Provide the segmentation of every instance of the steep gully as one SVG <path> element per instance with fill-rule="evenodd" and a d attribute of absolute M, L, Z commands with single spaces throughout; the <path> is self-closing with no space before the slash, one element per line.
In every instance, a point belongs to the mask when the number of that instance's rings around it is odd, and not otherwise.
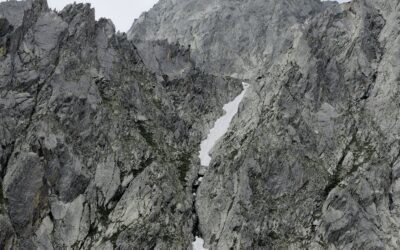
<path fill-rule="evenodd" d="M 249 84 L 243 82 L 243 91 L 232 101 L 228 103 L 223 107 L 225 114 L 216 121 L 213 128 L 210 131 L 206 139 L 202 141 L 200 147 L 199 156 L 201 163 L 202 168 L 205 169 L 210 166 L 211 159 L 210 152 L 219 139 L 223 137 L 228 130 L 231 122 L 234 117 L 238 112 L 239 106 L 249 86 Z M 208 250 L 204 248 L 204 240 L 200 237 L 197 229 L 194 230 L 195 236 L 195 240 L 192 244 L 194 250 Z M 197 181 L 193 190 L 194 202 L 196 196 L 196 192 L 202 180 L 204 175 L 204 171 L 201 171 L 198 177 Z"/>

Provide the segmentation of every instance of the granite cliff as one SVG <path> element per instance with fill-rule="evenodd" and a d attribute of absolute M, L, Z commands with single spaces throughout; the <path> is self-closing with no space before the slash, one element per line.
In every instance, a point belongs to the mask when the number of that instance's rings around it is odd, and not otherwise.
<path fill-rule="evenodd" d="M 112 22 L 104 19 L 96 21 L 90 5 L 78 4 L 70 5 L 58 13 L 49 9 L 45 0 L 0 2 L 0 249 L 191 249 L 194 236 L 202 236 L 208 249 L 398 249 L 400 244 L 400 101 L 400 2 L 389 0 L 357 0 L 344 4 L 314 0 L 161 0 L 149 11 L 136 20 L 128 34 L 116 34 Z M 201 169 L 198 155 L 200 144 L 217 118 L 223 114 L 222 106 L 241 93 L 243 80 L 250 84 L 228 131 L 212 150 L 212 161 L 207 170 Z M 199 170 L 203 180 L 198 182 Z"/>
<path fill-rule="evenodd" d="M 241 82 L 230 78 L 205 74 L 193 67 L 185 55 L 186 49 L 176 45 L 158 44 L 157 49 L 170 54 L 170 60 L 165 63 L 170 69 L 183 67 L 177 61 L 185 65 L 185 75 L 173 78 L 150 71 L 143 63 L 134 45 L 123 35 L 117 35 L 111 22 L 103 19 L 96 22 L 93 9 L 88 5 L 78 4 L 69 6 L 59 13 L 49 10 L 46 1 L 8 2 L 0 4 L 1 20 L 0 97 L 0 157 L 1 169 L 0 224 L 0 249 L 184 249 L 192 244 L 193 215 L 192 184 L 197 177 L 198 149 L 201 139 L 218 115 L 222 114 L 221 106 L 241 92 Z"/>
<path fill-rule="evenodd" d="M 248 80 L 251 85 L 230 130 L 213 151 L 213 160 L 199 188 L 196 203 L 196 210 L 199 217 L 199 230 L 209 249 L 399 249 L 399 242 L 399 122 L 399 39 L 399 1 L 381 0 L 355 0 L 350 3 L 340 4 L 332 2 L 283 0 L 247 1 L 203 1 L 163 0 L 135 22 L 128 36 L 136 43 L 164 39 L 172 43 L 177 42 L 191 48 L 193 60 L 206 72 L 220 73 Z"/>

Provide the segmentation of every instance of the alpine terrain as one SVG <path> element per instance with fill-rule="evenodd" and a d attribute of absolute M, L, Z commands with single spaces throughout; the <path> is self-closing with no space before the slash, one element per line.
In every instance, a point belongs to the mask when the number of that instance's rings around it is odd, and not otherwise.
<path fill-rule="evenodd" d="M 116 33 L 112 21 L 105 19 L 95 20 L 95 10 L 88 4 L 72 4 L 57 12 L 49 8 L 46 0 L 0 2 L 0 249 L 44 250 L 73 249 L 117 250 L 144 249 L 272 250 L 289 249 L 331 250 L 352 249 L 388 250 L 400 248 L 400 0 L 354 0 L 348 3 L 314 0 L 161 0 L 134 22 L 128 33 Z"/>

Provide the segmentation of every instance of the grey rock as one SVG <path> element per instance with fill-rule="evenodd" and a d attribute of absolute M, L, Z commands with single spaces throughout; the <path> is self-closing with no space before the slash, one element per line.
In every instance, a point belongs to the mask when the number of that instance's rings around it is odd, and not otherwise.
<path fill-rule="evenodd" d="M 116 33 L 112 23 L 105 19 L 95 20 L 93 8 L 84 4 L 71 4 L 58 13 L 48 9 L 46 1 L 0 3 L 0 123 L 0 248 L 13 249 L 190 249 L 194 236 L 201 236 L 209 249 L 399 249 L 400 197 L 399 85 L 399 2 L 383 0 L 357 0 L 344 4 L 311 0 L 196 1 L 162 0 L 135 22 L 128 35 Z M 200 143 L 222 112 L 222 106 L 241 92 L 241 80 L 251 84 L 228 131 L 212 150 L 213 161 L 208 169 L 200 167 L 198 152 Z"/>
<path fill-rule="evenodd" d="M 170 79 L 181 78 L 188 75 L 193 69 L 195 64 L 191 58 L 191 53 L 190 49 L 179 45 L 179 43 L 173 44 L 169 44 L 166 39 L 163 41 L 152 41 L 141 43 L 136 43 L 135 45 L 138 50 L 138 52 L 142 59 L 144 64 L 153 72 L 155 72 L 161 75 L 167 75 Z"/>
<path fill-rule="evenodd" d="M 199 217 L 199 232 L 204 238 L 209 249 L 398 249 L 397 185 L 398 139 L 397 116 L 399 28 L 397 20 L 399 13 L 399 2 L 355 0 L 351 3 L 342 4 L 313 1 L 200 1 L 165 1 L 160 2 L 136 21 L 128 37 L 139 44 L 163 39 L 189 46 L 192 60 L 206 72 L 218 72 L 250 80 L 252 84 L 229 131 L 214 149 L 211 166 L 199 188 L 196 201 L 196 210 Z"/>
<path fill-rule="evenodd" d="M 2 3 L 0 7 L 0 17 L 5 18 L 10 25 L 12 25 L 12 28 L 15 29 L 22 25 L 23 20 L 24 16 L 24 12 L 30 9 L 31 7 L 31 2 L 29 1 L 8 1 L 3 3 Z"/>
<path fill-rule="evenodd" d="M 0 248 L 3 249 L 11 249 L 13 244 L 13 240 L 15 239 L 15 233 L 13 229 L 12 225 L 8 217 L 8 216 L 2 214 L 1 216 L 0 214 Z"/>
<path fill-rule="evenodd" d="M 35 234 L 35 238 L 36 244 L 38 249 L 47 249 L 52 250 L 54 249 L 52 243 L 53 238 L 52 235 L 54 229 L 54 225 L 50 217 L 47 217 L 42 220 L 42 223 L 38 229 Z"/>
<path fill-rule="evenodd" d="M 199 215 L 200 229 L 211 249 L 397 249 L 398 236 L 393 235 L 398 229 L 398 217 L 393 212 L 395 201 L 392 168 L 398 157 L 398 142 L 394 126 L 395 115 L 383 117 L 387 110 L 397 110 L 392 107 L 379 108 L 383 99 L 392 105 L 396 103 L 377 93 L 384 89 L 396 94 L 397 87 L 386 87 L 392 80 L 388 77 L 393 70 L 386 61 L 399 46 L 393 44 L 399 32 L 392 24 L 398 13 L 394 6 L 392 13 L 382 7 L 390 4 L 384 1 L 355 1 L 350 4 L 330 7 L 321 14 L 311 17 L 303 24 L 291 27 L 294 35 L 291 48 L 274 60 L 274 65 L 266 69 L 263 78 L 256 82 L 248 93 L 240 115 L 235 119 L 231 132 L 215 151 L 216 156 L 209 172 L 200 186 L 196 206 Z"/>
<path fill-rule="evenodd" d="M 88 4 L 73 4 L 58 13 L 48 9 L 46 1 L 0 3 L 0 33 L 5 42 L 0 59 L 0 192 L 0 249 L 190 249 L 194 221 L 193 212 L 192 186 L 197 176 L 198 162 L 197 153 L 200 142 L 215 119 L 222 114 L 222 106 L 241 92 L 240 80 L 203 73 L 188 58 L 181 46 L 164 43 L 148 43 L 148 49 L 158 53 L 143 56 L 125 34 L 115 34 L 114 25 L 107 19 L 95 20 L 94 11 Z M 159 68 L 153 67 L 154 59 L 164 60 Z M 162 58 L 170 53 L 171 61 Z"/>
<path fill-rule="evenodd" d="M 35 220 L 35 210 L 40 208 L 42 196 L 41 191 L 43 184 L 43 176 L 44 174 L 43 167 L 38 156 L 33 153 L 22 153 L 14 157 L 9 164 L 7 173 L 4 178 L 3 187 L 3 194 L 5 199 L 7 199 L 9 215 L 15 229 L 19 233 L 23 233 L 31 225 L 33 220 Z"/>
<path fill-rule="evenodd" d="M 170 43 L 179 43 L 186 47 L 190 47 L 191 55 L 197 66 L 209 72 L 237 77 L 244 79 L 250 78 L 257 74 L 277 56 L 283 51 L 290 47 L 291 34 L 290 27 L 298 22 L 302 22 L 309 16 L 323 10 L 329 4 L 322 4 L 319 0 L 273 1 L 256 0 L 236 1 L 222 0 L 216 1 L 208 0 L 199 2 L 194 0 L 161 0 L 148 12 L 144 13 L 133 25 L 128 33 L 128 37 L 141 47 L 142 42 L 162 40 L 166 40 Z"/>

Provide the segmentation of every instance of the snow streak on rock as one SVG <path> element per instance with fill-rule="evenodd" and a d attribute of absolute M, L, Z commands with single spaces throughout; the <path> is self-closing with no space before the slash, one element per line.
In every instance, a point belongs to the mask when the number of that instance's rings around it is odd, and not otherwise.
<path fill-rule="evenodd" d="M 202 238 L 198 237 L 197 236 L 195 242 L 192 243 L 193 246 L 193 250 L 208 250 L 203 247 L 204 243 L 204 240 Z"/>
<path fill-rule="evenodd" d="M 243 90 L 241 94 L 236 97 L 233 101 L 225 105 L 223 108 L 226 114 L 224 115 L 216 121 L 214 127 L 210 131 L 207 137 L 207 139 L 201 142 L 201 149 L 199 153 L 200 160 L 202 166 L 209 166 L 211 159 L 209 152 L 220 138 L 226 133 L 230 125 L 231 121 L 238 111 L 239 106 L 249 85 L 247 83 L 243 83 Z"/>
<path fill-rule="evenodd" d="M 233 118 L 237 113 L 241 102 L 244 96 L 249 85 L 247 83 L 243 83 L 243 90 L 240 95 L 239 95 L 231 102 L 227 104 L 223 107 L 225 114 L 215 122 L 214 127 L 210 131 L 207 137 L 201 144 L 201 149 L 199 153 L 199 157 L 201 161 L 201 166 L 209 166 L 211 159 L 209 152 L 220 138 L 224 136 L 224 135 L 228 130 L 231 122 Z M 208 250 L 203 247 L 205 241 L 201 238 L 196 236 L 196 240 L 192 244 L 194 250 Z M 200 183 L 202 180 L 202 176 L 198 180 Z"/>

